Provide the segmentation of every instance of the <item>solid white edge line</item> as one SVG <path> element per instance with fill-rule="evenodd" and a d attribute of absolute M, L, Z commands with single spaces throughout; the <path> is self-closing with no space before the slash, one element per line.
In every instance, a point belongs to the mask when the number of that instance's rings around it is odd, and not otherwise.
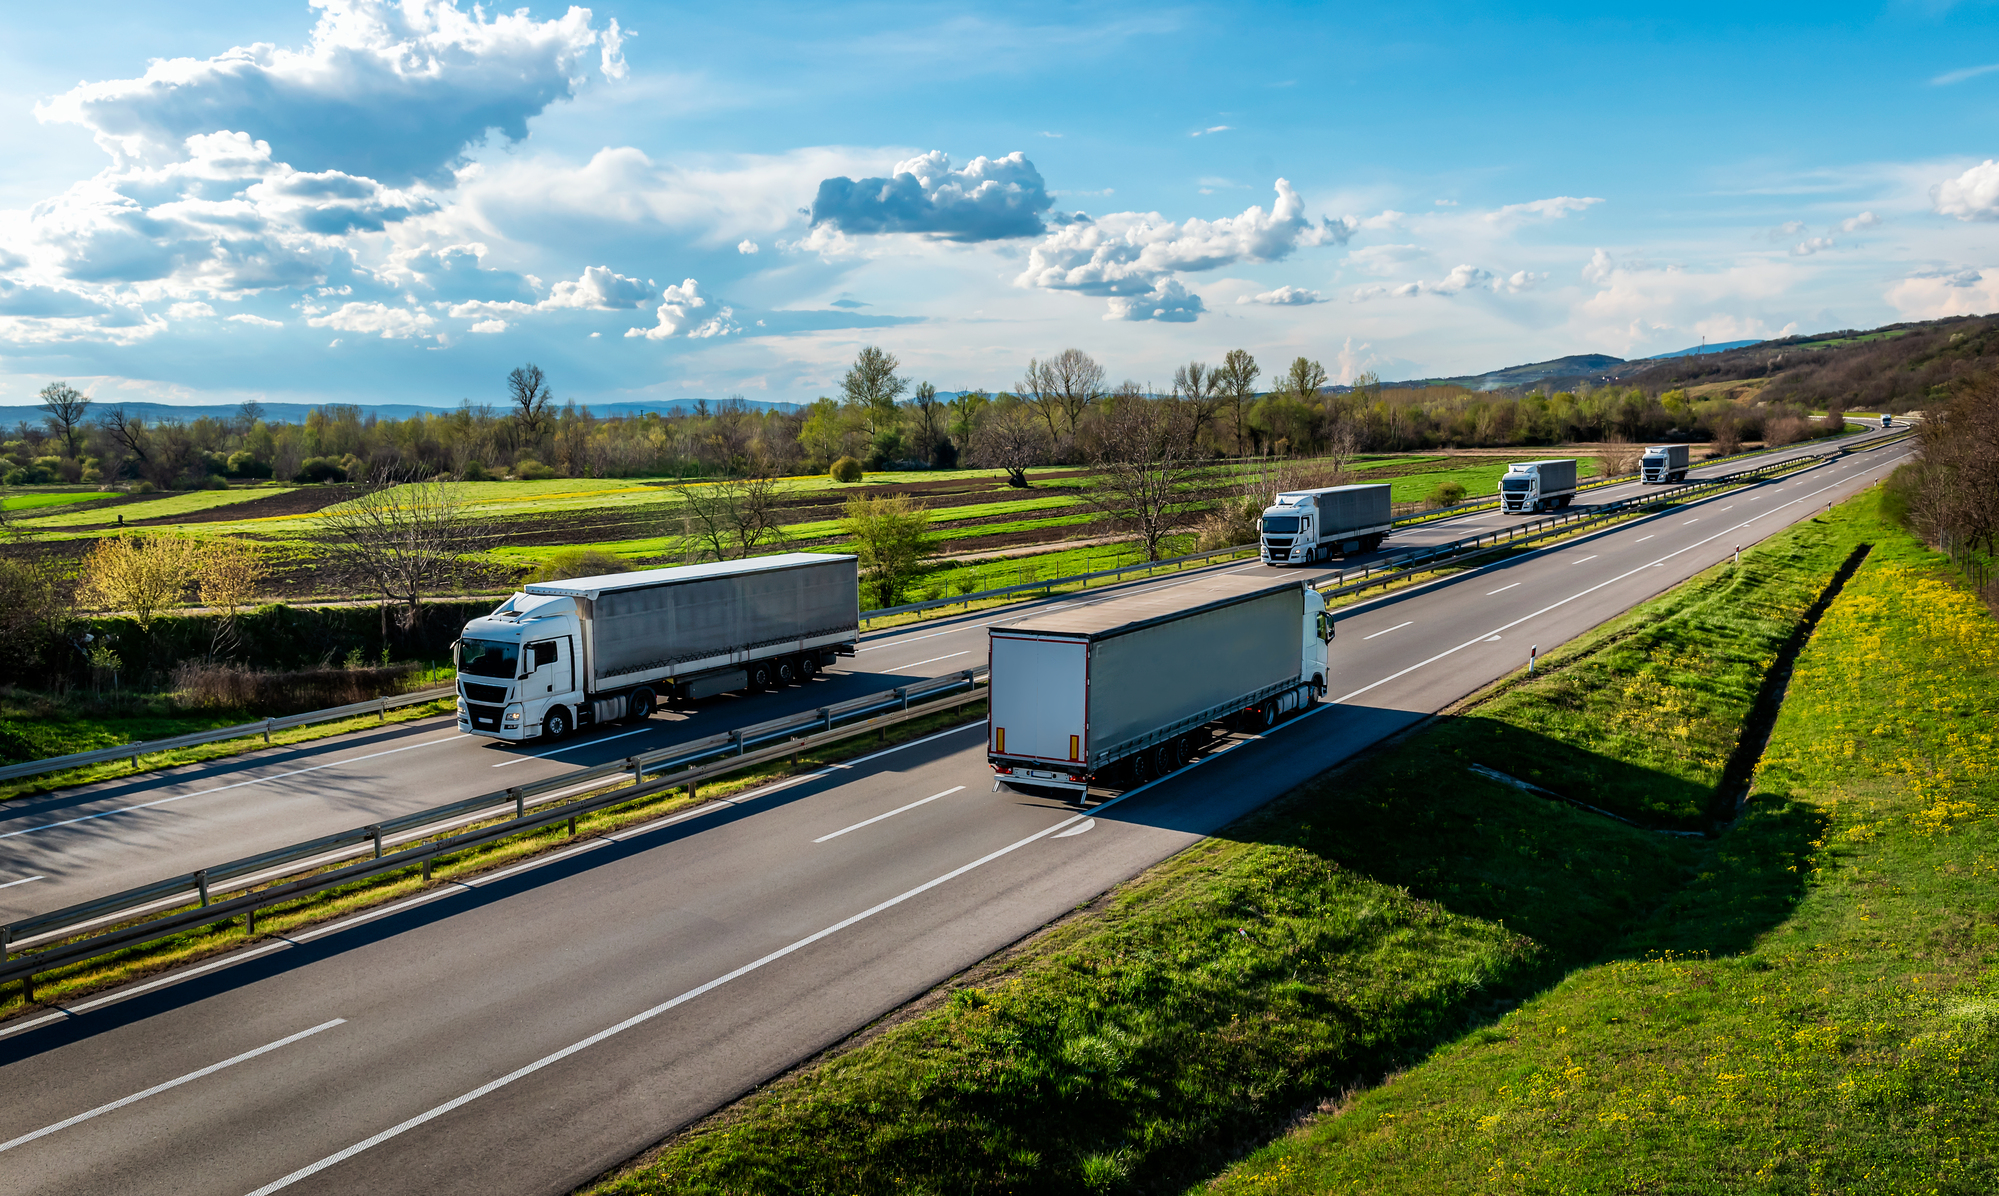
<path fill-rule="evenodd" d="M 345 1019 L 336 1018 L 321 1024 L 106 1104 L 0 1144 L 1 1153 L 82 1122 L 113 1111 L 256 1057 L 345 1023 Z"/>
<path fill-rule="evenodd" d="M 1369 640 L 1396 630 L 1412 625 L 1413 621 L 1406 621 L 1393 627 L 1362 637 L 1365 640 Z"/>
<path fill-rule="evenodd" d="M 248 1196 L 268 1196 L 501 1088 L 790 955 L 1079 822 L 1088 819 L 1163 782 L 1226 754 L 1226 750 L 1205 756 L 1165 776 L 1130 790 L 1087 811 L 1078 811 L 1056 823 L 822 929 L 581 1040 L 256 1189 Z M 1278 726 L 1291 726 L 1328 707 L 1320 705 Z"/>
<path fill-rule="evenodd" d="M 546 758 L 558 754 L 648 732 L 657 728 L 651 726 L 647 726 L 609 736 L 599 737 L 577 742 L 545 752 L 519 755 L 511 759 L 490 766 L 494 768 L 505 767 L 530 760 Z"/>
<path fill-rule="evenodd" d="M 35 875 L 11 881 L 0 883 L 0 890 L 18 885 L 46 879 L 46 877 L 41 875 Z"/>
<path fill-rule="evenodd" d="M 853 831 L 885 820 L 896 815 L 964 790 L 965 786 L 959 785 L 843 828 L 829 834 L 816 838 L 812 842 L 816 844 L 824 843 Z"/>
<path fill-rule="evenodd" d="M 1371 690 L 1465 649 L 1576 600 L 1635 575 L 1645 569 L 1661 565 L 1666 561 L 1710 543 L 1761 519 L 1761 514 L 1632 570 L 1625 572 L 1476 637 L 1333 700 L 1332 705 L 1342 704 Z M 1797 504 L 1849 482 L 1843 481 L 1794 499 L 1774 510 Z"/>

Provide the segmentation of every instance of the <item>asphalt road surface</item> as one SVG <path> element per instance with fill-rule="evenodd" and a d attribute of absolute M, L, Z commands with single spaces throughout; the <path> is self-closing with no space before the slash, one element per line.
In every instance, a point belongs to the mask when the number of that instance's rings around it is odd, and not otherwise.
<path fill-rule="evenodd" d="M 869 635 L 856 657 L 808 684 L 774 693 L 716 698 L 693 714 L 661 713 L 643 727 L 590 730 L 560 746 L 512 745 L 460 734 L 449 717 L 392 726 L 0 804 L 0 921 L 47 912 L 175 875 L 529 781 L 533 781 L 985 663 L 985 627 L 1049 605 L 1039 602 Z M 1340 562 L 1342 568 L 1520 523 L 1522 517 L 1486 512 L 1398 530 L 1381 552 Z M 1812 443 L 1691 473 L 1692 480 L 1770 460 L 1825 451 L 1827 444 Z M 1583 492 L 1577 510 L 1660 489 L 1634 483 Z M 1300 570 L 1307 577 L 1331 576 L 1334 567 Z M 1845 442 L 1856 445 L 1883 435 L 1877 430 Z M 1164 576 L 1138 585 L 1173 585 L 1176 578 Z M 1095 601 L 1099 593 L 1054 601 Z"/>
<path fill-rule="evenodd" d="M 976 723 L 485 877 L 0 1028 L 0 1174 L 9 1193 L 562 1193 L 1052 919 L 1381 738 L 1522 665 L 1530 643 L 1548 649 L 1879 479 L 1908 452 L 1898 447 L 1853 458 L 1342 611 L 1332 701 L 1259 737 L 1231 738 L 1174 775 L 1082 810 L 992 787 Z M 970 624 L 882 640 L 913 660 L 979 634 Z"/>

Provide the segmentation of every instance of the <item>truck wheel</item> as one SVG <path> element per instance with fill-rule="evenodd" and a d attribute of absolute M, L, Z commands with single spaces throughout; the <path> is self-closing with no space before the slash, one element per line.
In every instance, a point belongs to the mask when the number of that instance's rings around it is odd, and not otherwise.
<path fill-rule="evenodd" d="M 785 686 L 795 685 L 801 680 L 798 665 L 790 658 L 786 658 L 779 661 L 776 666 L 776 679 L 779 684 Z"/>
<path fill-rule="evenodd" d="M 801 679 L 808 680 L 816 675 L 820 670 L 820 664 L 816 653 L 809 653 L 799 658 L 799 668 Z"/>
<path fill-rule="evenodd" d="M 546 715 L 543 724 L 543 735 L 546 740 L 559 740 L 565 738 L 571 730 L 570 716 L 566 708 L 558 706 Z"/>
<path fill-rule="evenodd" d="M 1142 751 L 1129 759 L 1129 768 L 1133 781 L 1139 785 L 1145 784 L 1152 779 L 1155 774 L 1149 752 Z"/>
<path fill-rule="evenodd" d="M 1156 748 L 1154 755 L 1154 764 L 1156 772 L 1162 776 L 1169 774 L 1179 767 L 1179 761 L 1176 741 L 1169 741 Z"/>
<path fill-rule="evenodd" d="M 1385 536 L 1381 533 L 1375 533 L 1363 538 L 1363 550 L 1371 552 L 1379 549 Z"/>
<path fill-rule="evenodd" d="M 753 692 L 761 692 L 771 688 L 772 670 L 768 661 L 760 661 L 749 665 L 747 672 L 747 689 Z"/>
<path fill-rule="evenodd" d="M 650 689 L 640 689 L 629 696 L 626 721 L 636 723 L 650 718 L 655 708 L 655 697 Z"/>

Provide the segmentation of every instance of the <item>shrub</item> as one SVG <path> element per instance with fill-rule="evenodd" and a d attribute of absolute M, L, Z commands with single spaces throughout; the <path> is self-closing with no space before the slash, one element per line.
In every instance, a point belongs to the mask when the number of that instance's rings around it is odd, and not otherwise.
<path fill-rule="evenodd" d="M 1261 515 L 1265 505 L 1258 498 L 1236 497 L 1224 500 L 1204 516 L 1197 525 L 1196 551 L 1206 551 L 1256 543 L 1259 537 Z"/>
<path fill-rule="evenodd" d="M 273 468 L 269 463 L 258 459 L 255 455 L 247 451 L 237 451 L 226 459 L 227 474 L 235 477 L 249 479 L 264 479 L 273 477 Z"/>
<path fill-rule="evenodd" d="M 524 459 L 516 464 L 514 471 L 516 477 L 521 481 L 554 479 L 558 474 L 552 467 L 533 459 Z"/>
<path fill-rule="evenodd" d="M 194 483 L 192 488 L 206 490 L 228 490 L 228 483 L 224 478 L 211 474 L 205 474 L 199 481 Z"/>
<path fill-rule="evenodd" d="M 461 480 L 469 482 L 488 481 L 493 480 L 493 476 L 483 461 L 471 460 L 466 463 L 461 472 Z"/>
<path fill-rule="evenodd" d="M 329 666 L 288 672 L 255 671 L 242 666 L 190 660 L 177 665 L 172 672 L 175 704 L 189 708 L 244 709 L 256 715 L 276 715 L 331 708 L 405 691 L 420 666 L 413 662 L 379 667 L 362 665 L 339 668 Z"/>
<path fill-rule="evenodd" d="M 54 479 L 53 472 L 38 462 L 27 466 L 13 468 L 0 477 L 0 483 L 12 486 L 46 484 Z"/>
<path fill-rule="evenodd" d="M 151 482 L 143 479 L 133 483 L 127 492 L 131 494 L 149 494 L 157 492 L 157 487 Z"/>
<path fill-rule="evenodd" d="M 339 462 L 329 457 L 311 457 L 302 461 L 298 471 L 294 476 L 293 481 L 303 484 L 314 484 L 332 482 L 344 482 L 347 478 L 346 472 Z"/>
<path fill-rule="evenodd" d="M 1426 500 L 1433 507 L 1447 507 L 1462 501 L 1466 495 L 1466 488 L 1457 481 L 1442 482 L 1431 491 Z"/>
<path fill-rule="evenodd" d="M 851 456 L 843 456 L 834 462 L 829 471 L 830 476 L 836 481 L 844 483 L 853 483 L 861 481 L 865 472 L 862 462 Z"/>
<path fill-rule="evenodd" d="M 621 558 L 602 550 L 593 548 L 570 548 L 553 553 L 524 580 L 531 582 L 543 582 L 621 573 L 629 570 L 629 564 Z"/>

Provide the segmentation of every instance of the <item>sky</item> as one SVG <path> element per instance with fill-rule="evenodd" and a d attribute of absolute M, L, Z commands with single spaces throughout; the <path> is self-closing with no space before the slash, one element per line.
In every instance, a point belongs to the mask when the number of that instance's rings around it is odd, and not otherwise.
<path fill-rule="evenodd" d="M 514 365 L 541 364 L 559 397 L 584 404 L 728 396 L 798 403 L 831 393 L 861 346 L 879 344 L 940 390 L 1011 389 L 1032 359 L 1079 347 L 1119 379 L 1165 390 L 1176 366 L 1248 348 L 1271 376 L 1304 354 L 1338 380 L 1461 375 L 1581 352 L 1633 357 L 1722 342 L 1999 309 L 1999 12 L 1990 4 L 1539 6 L 1404 4 L 609 4 L 488 9 L 441 0 L 96 1 L 90 5 L 7 6 L 0 25 L 0 405 L 29 403 L 48 382 L 67 380 L 100 401 L 498 403 Z"/>

